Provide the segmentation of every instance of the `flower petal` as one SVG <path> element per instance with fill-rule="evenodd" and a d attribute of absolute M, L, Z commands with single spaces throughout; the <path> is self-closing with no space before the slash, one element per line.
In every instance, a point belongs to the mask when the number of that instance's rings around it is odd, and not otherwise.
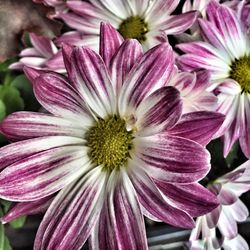
<path fill-rule="evenodd" d="M 107 69 L 101 57 L 92 50 L 87 48 L 75 48 L 72 53 L 71 57 L 72 67 L 71 78 L 73 83 L 79 94 L 82 98 L 97 116 L 104 118 L 109 114 L 113 113 L 116 106 L 115 101 L 114 93 Z"/>
<path fill-rule="evenodd" d="M 30 33 L 30 38 L 31 42 L 35 48 L 43 57 L 47 57 L 48 58 L 50 57 L 57 52 L 57 48 L 56 47 L 51 40 L 43 36 L 38 36 L 34 33 Z"/>
<path fill-rule="evenodd" d="M 100 218 L 96 230 L 92 233 L 91 248 L 94 249 L 129 249 L 133 250 L 142 249 L 147 250 L 147 242 L 144 222 L 137 196 L 130 180 L 125 171 L 121 169 L 121 173 L 113 171 L 109 179 L 107 186 L 107 200 Z M 106 222 L 106 226 L 102 227 L 104 222 Z M 106 241 L 106 245 L 104 245 Z"/>
<path fill-rule="evenodd" d="M 48 196 L 46 197 L 35 201 L 29 202 L 22 202 L 14 204 L 8 212 L 3 216 L 1 220 L 3 224 L 7 223 L 19 217 L 24 215 L 28 215 L 37 214 L 45 212 L 50 205 L 54 197 L 55 196 Z"/>
<path fill-rule="evenodd" d="M 145 172 L 137 167 L 133 165 L 133 162 L 130 163 L 130 168 L 135 170 L 129 175 L 134 186 L 139 199 L 140 203 L 147 211 L 149 213 L 158 218 L 158 219 L 174 226 L 185 228 L 194 228 L 194 222 L 188 214 L 181 210 L 176 207 L 172 206 L 171 202 L 164 199 L 157 188 L 153 182 Z"/>
<path fill-rule="evenodd" d="M 101 23 L 100 30 L 100 54 L 107 67 L 109 67 L 111 62 L 111 59 L 118 49 L 124 40 L 120 34 L 121 33 L 117 32 L 115 28 L 113 28 L 110 24 L 102 23 Z"/>
<path fill-rule="evenodd" d="M 237 234 L 238 233 L 238 229 L 236 221 L 232 219 L 232 214 L 231 216 L 230 210 L 229 210 L 225 207 L 223 207 L 223 209 L 221 213 L 219 218 L 218 225 L 217 225 L 222 235 L 227 238 L 230 239 L 234 238 Z"/>
<path fill-rule="evenodd" d="M 74 120 L 61 118 L 48 114 L 31 112 L 27 112 L 23 111 L 24 112 L 19 112 L 13 113 L 6 118 L 0 125 L 0 130 L 9 140 L 13 141 L 17 141 L 29 139 L 38 137 L 47 136 L 57 136 L 62 135 L 62 136 L 66 135 L 74 137 L 84 138 L 84 136 L 86 131 L 86 127 L 89 121 L 87 120 L 81 123 L 78 123 Z"/>
<path fill-rule="evenodd" d="M 218 131 L 222 124 L 224 120 L 225 116 L 219 113 L 213 112 L 203 111 L 199 111 L 201 112 L 194 112 L 186 114 L 184 114 L 181 118 L 181 120 L 168 132 L 172 135 L 186 138 L 194 141 L 200 144 L 205 146 L 206 145 L 210 142 L 216 132 Z"/>
<path fill-rule="evenodd" d="M 131 70 L 129 75 L 126 81 L 122 87 L 118 105 L 120 114 L 122 116 L 131 115 L 131 114 L 145 97 L 149 95 L 161 87 L 165 86 L 167 82 L 170 78 L 173 72 L 174 64 L 174 60 L 172 48 L 166 42 L 151 49 L 143 55 L 143 56 Z"/>
<path fill-rule="evenodd" d="M 135 155 L 140 159 L 141 163 L 150 176 L 158 180 L 161 180 L 172 183 L 191 183 L 200 180 L 207 174 L 210 169 L 210 156 L 207 150 L 197 143 L 187 139 L 179 137 L 171 136 L 166 133 L 152 136 L 136 138 L 134 139 Z"/>
<path fill-rule="evenodd" d="M 141 136 L 145 136 L 154 134 L 169 129 L 174 126 L 181 117 L 182 109 L 182 102 L 180 96 L 180 94 L 178 90 L 172 87 L 164 87 L 157 90 L 152 94 L 142 101 L 136 110 L 135 115 L 135 119 L 137 120 L 135 124 L 136 129 L 138 130 L 137 135 Z"/>
<path fill-rule="evenodd" d="M 86 241 L 98 219 L 101 209 L 103 205 L 106 179 L 106 175 L 99 166 L 90 171 L 88 174 L 74 182 L 60 192 L 53 201 L 46 213 L 42 221 L 38 230 L 34 245 L 34 250 L 57 249 L 80 249 Z"/>
<path fill-rule="evenodd" d="M 67 79 L 60 75 L 55 73 L 45 73 L 36 78 L 34 84 L 34 92 L 38 100 L 46 110 L 57 116 L 67 118 L 78 120 L 79 123 L 84 121 L 88 122 L 87 123 L 93 119 L 83 101 L 79 95 L 76 92 L 73 87 L 69 84 Z"/>
<path fill-rule="evenodd" d="M 197 18 L 197 12 L 195 11 L 192 11 L 188 12 L 176 15 L 172 15 L 164 22 L 159 25 L 161 25 L 161 29 L 167 34 L 175 35 L 183 33 L 185 31 L 193 25 Z"/>
<path fill-rule="evenodd" d="M 72 145 L 84 145 L 85 143 L 84 139 L 67 136 L 48 136 L 46 137 L 36 138 L 18 142 L 11 144 L 8 145 L 0 148 L 0 169 L 7 167 L 7 166 L 23 160 L 25 158 L 44 151 L 55 148 L 60 147 Z"/>
<path fill-rule="evenodd" d="M 90 169 L 90 161 L 87 155 L 87 149 L 83 146 L 65 146 L 47 150 L 37 154 L 33 154 L 33 155 L 14 163 L 3 170 L 0 175 L 0 197 L 3 198 L 15 201 L 31 201 L 40 199 L 56 192 L 77 178 Z"/>
<path fill-rule="evenodd" d="M 112 82 L 117 96 L 119 96 L 120 90 L 128 75 L 131 69 L 135 64 L 136 61 L 142 56 L 143 52 L 142 47 L 138 41 L 133 39 L 129 39 L 122 43 L 122 44 L 118 50 L 117 48 L 117 51 L 112 59 L 110 67 Z M 104 48 L 107 49 L 106 42 Z"/>
<path fill-rule="evenodd" d="M 155 180 L 157 187 L 169 198 L 170 198 L 177 207 L 185 211 L 193 217 L 200 216 L 206 214 L 216 208 L 219 204 L 217 200 L 215 195 L 207 189 L 201 185 L 197 183 L 185 184 L 172 184 L 165 182 Z"/>

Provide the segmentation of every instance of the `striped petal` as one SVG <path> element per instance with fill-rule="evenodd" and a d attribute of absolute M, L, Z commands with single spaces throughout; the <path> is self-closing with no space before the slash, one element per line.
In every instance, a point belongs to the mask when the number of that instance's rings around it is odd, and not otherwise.
<path fill-rule="evenodd" d="M 135 250 L 140 249 L 144 250 L 148 249 L 144 222 L 139 203 L 135 191 L 131 182 L 125 171 L 118 172 L 114 171 L 110 177 L 107 186 L 107 199 L 100 217 L 98 224 L 96 224 L 96 229 L 92 232 L 90 244 L 91 244 L 91 249 L 99 250 L 106 249 L 119 249 L 124 250 L 128 249 Z M 104 223 L 106 223 L 105 227 L 103 227 Z"/>
<path fill-rule="evenodd" d="M 70 185 L 62 190 L 56 197 L 47 211 L 41 223 L 37 233 L 34 245 L 34 250 L 57 249 L 80 249 L 86 241 L 99 217 L 101 209 L 103 205 L 106 179 L 106 175 L 102 170 L 102 168 L 97 167 L 90 171 L 88 174 L 74 182 Z"/>
<path fill-rule="evenodd" d="M 27 215 L 31 215 L 35 214 L 44 213 L 50 205 L 54 197 L 55 196 L 48 196 L 46 197 L 35 201 L 27 202 L 22 202 L 14 204 L 11 208 L 1 219 L 2 223 L 4 224 L 9 222 L 21 216 Z"/>
<path fill-rule="evenodd" d="M 151 8 L 148 8 L 148 10 L 146 14 L 146 21 L 150 21 L 158 18 L 155 17 L 161 18 L 160 17 L 164 16 L 165 17 L 170 14 L 175 10 L 179 3 L 179 1 L 177 0 L 169 0 L 167 1 L 163 0 L 159 0 L 151 3 L 152 4 Z"/>
<path fill-rule="evenodd" d="M 100 54 L 107 67 L 109 67 L 111 62 L 111 59 L 118 49 L 124 40 L 122 37 L 119 32 L 117 32 L 115 28 L 113 28 L 110 24 L 102 23 L 101 22 L 100 31 L 100 50 L 99 54 Z"/>
<path fill-rule="evenodd" d="M 114 93 L 107 69 L 101 57 L 92 50 L 87 48 L 75 48 L 72 53 L 71 59 L 72 65 L 72 69 L 70 78 L 72 79 L 74 87 L 76 88 L 79 94 L 97 116 L 104 118 L 109 114 L 114 112 L 115 105 L 115 100 Z"/>
<path fill-rule="evenodd" d="M 223 38 L 225 42 L 225 45 L 228 50 L 231 54 L 233 58 L 237 58 L 240 56 L 244 55 L 246 47 L 246 42 L 243 35 L 239 21 L 234 13 L 231 9 L 226 6 L 222 5 L 220 5 L 214 1 L 212 1 L 208 4 L 207 9 L 207 11 L 208 19 L 217 27 L 219 32 Z"/>
<path fill-rule="evenodd" d="M 181 117 L 182 109 L 182 102 L 180 96 L 179 91 L 172 87 L 164 87 L 159 89 L 152 94 L 143 101 L 140 104 L 136 110 L 135 117 L 136 121 L 135 126 L 138 131 L 137 135 L 141 136 L 145 136 L 155 134 L 161 132 L 174 126 Z"/>
<path fill-rule="evenodd" d="M 82 146 L 65 146 L 47 150 L 40 153 L 38 153 L 16 162 L 6 168 L 1 172 L 0 179 L 1 186 L 0 187 L 0 197 L 16 201 L 31 201 L 40 199 L 56 192 L 80 176 L 91 168 L 89 159 L 87 155 L 86 147 Z"/>
<path fill-rule="evenodd" d="M 165 133 L 152 136 L 138 138 L 134 139 L 134 143 L 136 151 L 135 154 L 137 158 L 143 166 L 150 176 L 157 179 L 172 183 L 190 183 L 202 179 L 207 174 L 210 169 L 210 156 L 207 150 L 205 149 L 199 144 L 187 139 L 168 135 L 169 134 Z"/>
<path fill-rule="evenodd" d="M 36 34 L 32 33 L 31 32 L 30 37 L 31 42 L 35 48 L 42 56 L 50 58 L 48 57 L 50 57 L 57 52 L 57 49 L 51 40 L 43 36 L 37 36 Z"/>
<path fill-rule="evenodd" d="M 141 206 L 150 214 L 151 214 L 160 220 L 171 225 L 183 228 L 194 228 L 194 222 L 188 214 L 181 210 L 171 205 L 172 203 L 164 199 L 159 191 L 153 182 L 149 177 L 143 170 L 139 171 L 137 169 L 131 173 L 130 177 L 134 186 L 140 202 Z M 131 165 L 134 163 L 129 163 L 132 170 L 138 167 Z"/>
<path fill-rule="evenodd" d="M 78 120 L 76 121 L 80 122 L 85 122 L 89 123 L 93 118 L 87 110 L 86 106 L 81 98 L 76 92 L 73 87 L 69 84 L 67 79 L 60 75 L 55 73 L 45 73 L 36 78 L 34 84 L 34 92 L 38 100 L 44 108 L 56 116 Z"/>
<path fill-rule="evenodd" d="M 172 15 L 169 17 L 168 17 L 166 21 L 158 25 L 162 27 L 161 28 L 166 34 L 177 35 L 182 33 L 192 26 L 195 21 L 196 21 L 197 17 L 197 12 L 195 11 L 191 11 L 189 12 L 188 12 L 176 15 Z"/>
<path fill-rule="evenodd" d="M 200 216 L 206 214 L 216 208 L 219 204 L 217 200 L 215 195 L 207 189 L 201 185 L 197 183 L 185 184 L 172 184 L 165 182 L 155 180 L 156 185 L 168 198 L 172 200 L 175 205 L 182 210 L 186 211 L 190 216 L 195 217 Z"/>
<path fill-rule="evenodd" d="M 165 85 L 170 78 L 173 72 L 174 60 L 172 48 L 168 44 L 164 43 L 153 48 L 143 55 L 143 56 L 131 70 L 129 75 L 126 81 L 122 87 L 118 105 L 120 114 L 122 116 L 130 115 L 139 105 L 144 98 L 152 93 L 157 89 Z"/>
<path fill-rule="evenodd" d="M 36 138 L 18 142 L 11 144 L 8 145 L 4 147 L 0 148 L 0 169 L 2 169 L 10 165 L 23 160 L 24 159 L 38 153 L 51 149 L 65 146 L 74 145 L 84 145 L 85 143 L 86 142 L 82 139 L 68 136 L 48 136 L 46 137 Z"/>
<path fill-rule="evenodd" d="M 246 92 L 244 99 L 244 112 L 246 128 L 245 127 L 245 132 L 239 139 L 241 148 L 243 152 L 247 158 L 250 158 L 250 114 L 250 95 L 247 93 Z"/>
<path fill-rule="evenodd" d="M 222 235 L 227 238 L 230 239 L 234 238 L 237 234 L 238 232 L 237 223 L 236 221 L 232 219 L 232 216 L 230 212 L 230 209 L 223 208 L 222 212 L 221 213 L 219 218 L 218 225 L 217 225 Z"/>
<path fill-rule="evenodd" d="M 122 44 L 112 59 L 110 67 L 111 73 L 112 83 L 114 84 L 114 88 L 116 91 L 116 95 L 118 96 L 120 92 L 120 90 L 128 75 L 131 69 L 135 64 L 136 61 L 142 56 L 143 52 L 142 48 L 140 44 L 137 40 L 131 39 L 129 39 L 122 43 Z M 107 44 L 106 42 L 104 48 L 107 49 Z M 110 58 L 109 61 L 110 63 Z"/>
<path fill-rule="evenodd" d="M 201 112 L 194 112 L 186 114 L 184 114 L 181 118 L 181 119 L 168 133 L 172 135 L 186 138 L 194 141 L 200 144 L 205 146 L 206 145 L 210 142 L 216 132 L 218 131 L 222 124 L 224 120 L 225 116 L 219 113 L 213 112 L 203 111 L 199 111 Z"/>
<path fill-rule="evenodd" d="M 74 120 L 57 117 L 49 114 L 30 112 L 16 112 L 8 116 L 0 125 L 0 130 L 9 140 L 13 141 L 17 141 L 46 136 L 58 136 L 62 135 L 62 136 L 66 135 L 74 137 L 84 138 L 85 133 L 86 131 L 86 127 L 89 121 L 88 120 L 81 122 L 83 123 L 78 123 Z"/>

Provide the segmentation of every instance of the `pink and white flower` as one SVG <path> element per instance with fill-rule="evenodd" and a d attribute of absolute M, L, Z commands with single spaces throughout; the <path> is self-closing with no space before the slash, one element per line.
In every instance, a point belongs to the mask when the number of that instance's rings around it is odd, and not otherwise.
<path fill-rule="evenodd" d="M 248 210 L 244 203 L 238 197 L 245 192 L 250 190 L 250 160 L 238 167 L 238 168 L 213 182 L 209 187 L 210 190 L 216 194 L 221 205 L 206 215 L 197 218 L 196 222 L 196 226 L 193 230 L 190 237 L 190 249 L 202 250 L 205 249 L 219 249 L 222 247 L 226 250 L 236 249 L 245 250 L 249 249 L 247 242 L 238 233 L 237 222 L 242 222 L 246 220 L 249 214 Z M 220 232 L 221 236 L 219 237 L 216 232 L 216 227 Z"/>
<path fill-rule="evenodd" d="M 212 83 L 209 90 L 214 90 L 218 98 L 218 107 L 217 111 L 226 115 L 226 118 L 217 136 L 223 136 L 224 144 L 224 155 L 227 155 L 235 141 L 239 139 L 242 150 L 247 157 L 250 157 L 250 43 L 249 34 L 244 23 L 242 23 L 237 13 L 225 5 L 221 5 L 212 0 L 207 7 L 207 20 L 203 19 L 198 20 L 204 41 L 200 41 L 182 44 L 177 46 L 186 53 L 179 58 L 179 64 L 183 70 L 190 71 L 201 69 L 205 69 L 210 72 Z"/>
<path fill-rule="evenodd" d="M 23 66 L 28 66 L 39 69 L 52 70 L 57 72 L 64 73 L 66 72 L 65 67 L 63 62 L 62 53 L 50 39 L 42 36 L 39 36 L 33 33 L 30 33 L 30 41 L 33 47 L 27 48 L 22 51 L 19 56 L 21 57 L 18 62 L 11 64 L 9 68 L 12 69 L 19 70 L 23 70 Z"/>
<path fill-rule="evenodd" d="M 179 0 L 160 0 L 156 1 L 146 0 L 113 0 L 109 1 L 105 0 L 90 0 L 89 2 L 83 1 L 68 1 L 67 5 L 71 11 L 60 14 L 60 17 L 71 27 L 78 31 L 67 33 L 60 38 L 59 42 L 69 43 L 69 41 L 72 41 L 82 37 L 82 45 L 89 46 L 97 51 L 98 51 L 99 37 L 99 26 L 102 21 L 111 23 L 123 36 L 125 38 L 134 38 L 141 42 L 145 50 L 146 50 L 160 43 L 167 41 L 167 35 L 173 35 L 182 33 L 192 25 L 196 19 L 196 12 L 192 11 L 187 13 L 176 15 L 171 14 L 179 4 Z"/>
<path fill-rule="evenodd" d="M 108 25 L 102 25 L 101 30 L 101 56 L 88 48 L 80 48 L 64 47 L 64 56 L 68 77 L 51 72 L 40 72 L 36 74 L 36 70 L 29 68 L 24 69 L 33 80 L 34 92 L 41 105 L 52 114 L 25 112 L 12 113 L 1 124 L 0 129 L 11 141 L 19 141 L 0 149 L 0 166 L 3 170 L 0 174 L 0 198 L 22 202 L 3 218 L 3 223 L 19 214 L 39 211 L 44 200 L 50 204 L 51 196 L 58 192 L 50 205 L 38 230 L 34 249 L 80 249 L 89 237 L 90 249 L 147 249 L 146 237 L 143 214 L 152 219 L 163 221 L 174 226 L 192 228 L 194 224 L 192 217 L 207 213 L 218 205 L 214 195 L 197 182 L 205 176 L 210 168 L 210 155 L 204 146 L 219 128 L 225 117 L 219 113 L 207 112 L 194 112 L 182 116 L 182 103 L 179 92 L 175 88 L 166 86 L 174 68 L 174 56 L 170 45 L 164 43 L 153 48 L 144 54 L 141 46 L 138 41 L 129 39 L 121 43 L 119 34 Z M 208 120 L 211 128 L 206 129 Z"/>

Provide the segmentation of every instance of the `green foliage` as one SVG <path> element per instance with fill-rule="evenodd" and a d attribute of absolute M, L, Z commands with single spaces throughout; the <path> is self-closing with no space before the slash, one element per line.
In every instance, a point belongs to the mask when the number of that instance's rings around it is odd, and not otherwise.
<path fill-rule="evenodd" d="M 7 115 L 13 112 L 23 110 L 24 108 L 24 102 L 21 96 L 19 91 L 14 87 L 11 85 L 1 85 L 0 88 L 0 99 L 5 105 L 6 111 L 6 115 Z"/>
<path fill-rule="evenodd" d="M 17 76 L 11 83 L 11 85 L 17 89 L 20 93 L 24 101 L 25 109 L 26 110 L 32 111 L 36 111 L 39 109 L 40 105 L 37 101 L 34 95 L 32 85 L 25 75 L 22 74 L 22 75 Z"/>
<path fill-rule="evenodd" d="M 11 247 L 8 239 L 5 235 L 4 225 L 1 222 L 0 225 L 0 250 L 9 250 L 13 249 Z M 3 216 L 4 213 L 1 207 L 0 209 L 0 216 Z"/>
<path fill-rule="evenodd" d="M 0 102 L 0 120 L 1 122 L 6 115 L 6 108 L 4 103 L 1 99 Z"/>

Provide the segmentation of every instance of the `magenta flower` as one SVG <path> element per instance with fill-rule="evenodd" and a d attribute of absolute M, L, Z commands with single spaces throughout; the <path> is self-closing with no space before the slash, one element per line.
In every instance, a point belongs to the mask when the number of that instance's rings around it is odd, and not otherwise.
<path fill-rule="evenodd" d="M 24 202 L 10 211 L 2 221 L 6 222 L 21 213 L 34 213 L 41 210 L 45 202 L 49 205 L 52 199 L 51 195 L 55 195 L 38 230 L 35 242 L 35 249 L 80 249 L 89 237 L 90 249 L 147 249 L 146 236 L 143 215 L 180 227 L 190 228 L 194 226 L 192 217 L 207 213 L 218 205 L 214 195 L 197 182 L 206 175 L 210 168 L 210 155 L 204 147 L 221 125 L 224 119 L 222 114 L 210 112 L 199 112 L 182 115 L 182 102 L 178 91 L 172 87 L 166 86 L 174 68 L 174 57 L 170 45 L 163 43 L 143 54 L 141 45 L 135 40 L 127 40 L 121 44 L 117 32 L 107 25 L 103 25 L 101 35 L 101 57 L 89 48 L 64 47 L 64 57 L 69 79 L 56 73 L 36 72 L 33 68 L 25 68 L 29 78 L 33 78 L 34 92 L 41 105 L 52 114 L 25 112 L 18 112 L 10 115 L 0 125 L 1 130 L 11 141 L 20 141 L 0 148 L 0 165 L 3 170 L 0 175 L 0 197 L 10 200 Z"/>
<path fill-rule="evenodd" d="M 249 214 L 247 207 L 244 204 L 239 198 L 240 195 L 245 192 L 250 190 L 250 161 L 248 161 L 233 171 L 218 179 L 213 184 L 209 185 L 209 189 L 216 194 L 221 205 L 206 215 L 197 218 L 196 225 L 191 234 L 190 241 L 191 249 L 218 249 L 222 247 L 226 250 L 236 249 L 245 250 L 249 250 L 247 242 L 238 234 L 237 222 L 241 222 L 246 220 Z M 216 233 L 216 227 L 220 232 L 221 236 L 219 237 Z"/>
<path fill-rule="evenodd" d="M 178 59 L 182 69 L 189 71 L 200 69 L 207 69 L 211 74 L 212 85 L 209 90 L 215 89 L 219 104 L 217 111 L 226 115 L 226 118 L 217 136 L 223 135 L 224 145 L 224 155 L 227 155 L 235 141 L 239 139 L 242 150 L 247 157 L 250 157 L 250 66 L 250 52 L 249 33 L 247 32 L 246 25 L 240 21 L 239 14 L 228 7 L 217 3 L 211 0 L 207 8 L 207 16 L 208 20 L 199 19 L 199 24 L 204 41 L 200 41 L 178 45 L 178 47 L 186 53 Z"/>
<path fill-rule="evenodd" d="M 35 67 L 33 68 L 51 70 L 62 73 L 66 72 L 65 67 L 63 61 L 62 54 L 51 40 L 48 38 L 31 33 L 30 36 L 30 41 L 33 46 L 32 48 L 27 48 L 22 51 L 19 56 L 22 58 L 17 62 L 12 64 L 11 64 L 9 68 L 12 69 L 19 70 L 23 70 L 23 67 L 26 66 Z"/>
<path fill-rule="evenodd" d="M 133 38 L 138 40 L 143 45 L 144 49 L 148 49 L 160 43 L 167 41 L 167 35 L 179 34 L 185 31 L 193 24 L 196 19 L 196 12 L 194 11 L 177 15 L 170 15 L 175 10 L 179 3 L 179 0 L 160 0 L 156 1 L 146 0 L 113 0 L 109 1 L 105 0 L 90 0 L 89 2 L 81 1 L 68 1 L 67 5 L 71 11 L 67 13 L 61 13 L 60 16 L 69 26 L 77 30 L 76 32 L 71 32 L 62 36 L 59 40 L 61 42 L 68 43 L 82 36 L 82 45 L 89 46 L 94 49 L 98 47 L 99 39 L 99 26 L 102 21 L 111 23 L 120 33 L 125 38 Z"/>

